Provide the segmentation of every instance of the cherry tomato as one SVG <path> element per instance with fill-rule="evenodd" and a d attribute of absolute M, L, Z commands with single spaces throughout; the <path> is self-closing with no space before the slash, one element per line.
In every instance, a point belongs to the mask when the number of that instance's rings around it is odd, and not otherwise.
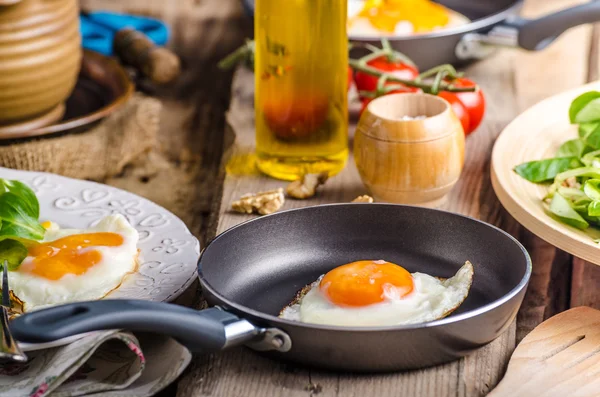
<path fill-rule="evenodd" d="M 466 111 L 469 115 L 470 122 L 469 127 L 465 129 L 466 136 L 467 135 L 474 131 L 480 124 L 483 118 L 485 111 L 485 102 L 484 95 L 481 89 L 479 88 L 473 92 L 446 93 L 454 96 L 460 101 Z M 458 78 L 453 81 L 452 84 L 458 87 L 475 87 L 476 85 L 474 82 L 466 78 Z"/>
<path fill-rule="evenodd" d="M 437 95 L 443 98 L 449 102 L 455 114 L 460 121 L 462 125 L 465 135 L 469 134 L 473 131 L 469 129 L 471 123 L 470 116 L 468 112 L 460 100 L 456 97 L 455 93 L 450 92 L 446 91 L 442 91 Z"/>
<path fill-rule="evenodd" d="M 265 120 L 268 126 L 279 138 L 286 139 L 300 138 L 307 137 L 315 131 L 324 123 L 327 118 L 329 109 L 329 99 L 327 95 L 319 92 L 306 90 L 305 92 L 297 92 L 292 95 L 283 93 L 264 102 L 262 108 Z"/>
<path fill-rule="evenodd" d="M 381 56 L 366 63 L 374 68 L 391 74 L 399 78 L 410 80 L 416 78 L 419 74 L 418 70 L 416 67 L 400 62 L 390 62 L 386 56 Z M 377 76 L 373 76 L 363 72 L 357 71 L 355 77 L 356 86 L 359 91 L 375 91 L 377 87 L 378 78 Z"/>

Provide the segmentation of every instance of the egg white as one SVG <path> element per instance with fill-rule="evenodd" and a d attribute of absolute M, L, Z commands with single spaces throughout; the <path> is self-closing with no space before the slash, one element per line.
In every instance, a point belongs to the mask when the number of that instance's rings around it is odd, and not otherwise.
<path fill-rule="evenodd" d="M 319 284 L 322 276 L 308 287 L 308 291 L 297 301 L 283 309 L 279 317 L 285 319 L 317 324 L 344 326 L 388 326 L 429 322 L 447 316 L 460 306 L 467 296 L 471 287 L 474 270 L 471 262 L 466 262 L 453 277 L 446 279 L 441 279 L 422 273 L 413 273 L 414 290 L 404 297 L 393 296 L 393 294 L 386 294 L 386 298 L 383 302 L 361 307 L 344 307 L 335 305 L 320 291 Z"/>
<path fill-rule="evenodd" d="M 102 253 L 102 259 L 82 275 L 68 274 L 57 280 L 51 280 L 22 270 L 22 266 L 17 270 L 9 272 L 9 280 L 10 288 L 19 299 L 24 302 L 24 311 L 30 311 L 54 305 L 78 301 L 101 299 L 120 285 L 126 275 L 136 270 L 138 253 L 137 244 L 139 237 L 138 233 L 121 214 L 106 216 L 94 227 L 87 229 L 62 229 L 55 223 L 51 223 L 47 228 L 43 242 L 48 242 L 72 235 L 85 233 L 108 232 L 116 233 L 122 236 L 124 241 L 122 245 L 113 247 L 107 246 L 89 247 L 84 250 L 96 250 Z M 23 264 L 34 259 L 27 257 Z"/>

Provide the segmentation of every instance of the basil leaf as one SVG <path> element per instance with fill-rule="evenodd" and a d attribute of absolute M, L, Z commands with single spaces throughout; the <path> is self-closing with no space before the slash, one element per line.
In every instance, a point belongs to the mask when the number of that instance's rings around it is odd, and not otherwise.
<path fill-rule="evenodd" d="M 569 113 L 570 122 L 573 124 L 587 123 L 589 122 L 600 121 L 600 92 L 596 91 L 591 91 L 583 94 L 574 99 L 570 106 Z"/>
<path fill-rule="evenodd" d="M 39 203 L 37 198 L 34 192 L 25 184 L 17 180 L 6 180 L 0 178 L 0 194 L 6 192 L 14 194 L 22 199 L 22 204 L 26 211 L 28 215 L 37 219 L 39 218 Z"/>
<path fill-rule="evenodd" d="M 28 255 L 28 251 L 25 245 L 18 241 L 10 239 L 7 239 L 0 241 L 0 270 L 5 260 L 8 262 L 8 270 L 16 270 L 20 266 L 23 261 Z"/>
<path fill-rule="evenodd" d="M 554 196 L 550 205 L 550 209 L 551 213 L 555 215 L 562 222 L 575 227 L 579 229 L 585 229 L 589 227 L 589 223 L 571 207 L 569 201 L 559 194 L 557 192 Z"/>
<path fill-rule="evenodd" d="M 584 139 L 593 131 L 600 125 L 600 123 L 596 122 L 592 122 L 590 123 L 583 123 L 579 124 L 578 129 L 578 131 L 579 137 Z"/>
<path fill-rule="evenodd" d="M 40 225 L 37 219 L 29 215 L 26 208 L 22 204 L 22 199 L 18 196 L 9 192 L 7 192 L 0 195 L 0 218 L 2 221 L 2 226 L 0 229 L 0 236 L 5 236 L 18 237 L 33 240 L 38 240 L 42 239 L 45 233 L 45 229 Z"/>
<path fill-rule="evenodd" d="M 563 157 L 561 158 L 555 158 L 524 163 L 519 165 L 514 168 L 515 172 L 522 177 L 532 182 L 538 183 L 554 179 L 559 174 L 565 171 L 580 167 L 581 164 L 577 157 Z"/>
<path fill-rule="evenodd" d="M 560 146 L 556 154 L 556 157 L 581 157 L 586 146 L 586 142 L 581 139 L 573 139 L 565 142 Z"/>

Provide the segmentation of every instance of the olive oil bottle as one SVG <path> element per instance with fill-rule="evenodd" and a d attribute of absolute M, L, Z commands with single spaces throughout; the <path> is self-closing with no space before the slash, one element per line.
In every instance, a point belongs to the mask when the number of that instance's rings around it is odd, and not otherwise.
<path fill-rule="evenodd" d="M 259 169 L 267 175 L 284 180 L 294 180 L 307 173 L 327 172 L 331 175 L 338 173 L 345 165 L 348 155 L 347 83 L 348 48 L 346 30 L 347 0 L 256 0 L 255 17 L 255 90 L 256 144 Z"/>

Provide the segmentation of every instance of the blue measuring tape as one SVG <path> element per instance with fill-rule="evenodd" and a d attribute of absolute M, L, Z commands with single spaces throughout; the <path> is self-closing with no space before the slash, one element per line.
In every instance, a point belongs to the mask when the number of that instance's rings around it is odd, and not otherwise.
<path fill-rule="evenodd" d="M 112 44 L 115 33 L 120 29 L 128 27 L 142 32 L 149 37 L 149 39 L 157 45 L 162 46 L 167 43 L 169 36 L 169 30 L 165 24 L 159 20 L 151 18 L 132 15 L 104 12 L 93 12 L 80 15 L 80 30 L 82 37 L 82 46 L 87 49 L 92 50 L 107 55 L 112 55 L 113 51 Z"/>

